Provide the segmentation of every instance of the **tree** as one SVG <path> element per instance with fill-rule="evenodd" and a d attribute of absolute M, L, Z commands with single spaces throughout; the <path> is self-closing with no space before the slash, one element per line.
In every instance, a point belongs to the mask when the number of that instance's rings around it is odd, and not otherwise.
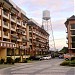
<path fill-rule="evenodd" d="M 64 47 L 58 52 L 67 53 L 68 53 L 68 47 Z"/>

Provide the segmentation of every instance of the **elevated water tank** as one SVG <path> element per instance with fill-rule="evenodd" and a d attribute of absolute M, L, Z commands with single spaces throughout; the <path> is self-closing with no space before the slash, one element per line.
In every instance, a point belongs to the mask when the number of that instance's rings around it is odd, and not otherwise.
<path fill-rule="evenodd" d="M 45 20 L 49 20 L 50 18 L 50 11 L 46 10 L 44 11 L 43 12 L 43 19 Z"/>

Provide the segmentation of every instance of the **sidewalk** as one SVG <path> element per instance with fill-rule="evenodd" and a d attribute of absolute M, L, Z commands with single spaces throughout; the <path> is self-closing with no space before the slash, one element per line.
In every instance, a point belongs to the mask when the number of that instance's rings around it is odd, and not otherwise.
<path fill-rule="evenodd" d="M 14 66 L 15 65 L 5 64 L 0 64 L 0 69 L 6 68 Z"/>
<path fill-rule="evenodd" d="M 36 61 L 32 61 L 28 63 L 21 63 L 9 64 L 0 64 L 0 69 L 9 68 L 17 66 L 19 66 L 31 63 L 38 62 Z"/>

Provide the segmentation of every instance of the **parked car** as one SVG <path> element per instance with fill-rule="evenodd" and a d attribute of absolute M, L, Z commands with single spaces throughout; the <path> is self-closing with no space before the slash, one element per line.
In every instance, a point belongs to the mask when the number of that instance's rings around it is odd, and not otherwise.
<path fill-rule="evenodd" d="M 41 56 L 30 56 L 29 59 L 32 60 L 41 60 Z"/>
<path fill-rule="evenodd" d="M 47 60 L 51 59 L 51 56 L 43 56 L 43 58 L 41 59 Z"/>
<path fill-rule="evenodd" d="M 74 55 L 67 53 L 69 54 L 64 54 L 64 59 L 67 60 L 71 60 L 72 57 L 74 57 Z"/>
<path fill-rule="evenodd" d="M 63 59 L 64 57 L 63 53 L 62 55 L 59 55 L 59 59 Z"/>

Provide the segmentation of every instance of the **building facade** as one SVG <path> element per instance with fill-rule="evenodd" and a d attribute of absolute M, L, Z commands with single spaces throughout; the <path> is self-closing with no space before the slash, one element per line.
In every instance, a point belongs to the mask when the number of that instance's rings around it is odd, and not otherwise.
<path fill-rule="evenodd" d="M 39 27 L 38 23 L 37 23 L 32 19 L 31 18 L 28 22 L 29 30 L 29 44 L 31 52 L 30 51 L 31 55 L 44 55 L 48 53 L 49 49 L 49 35 L 45 30 L 40 27 Z"/>
<path fill-rule="evenodd" d="M 75 54 L 75 16 L 74 15 L 70 17 L 70 19 L 69 17 L 65 23 L 65 25 L 67 29 L 67 37 L 68 43 L 67 41 L 68 46 L 68 50 L 70 54 Z"/>
<path fill-rule="evenodd" d="M 0 59 L 5 59 L 6 61 L 6 58 L 11 56 L 13 59 L 20 58 L 21 58 L 21 61 L 24 59 L 22 58 L 26 58 L 26 56 L 34 55 L 38 55 L 47 54 L 47 53 L 49 49 L 49 35 L 45 30 L 38 26 L 38 24 L 31 20 L 29 20 L 29 19 L 26 15 L 26 13 L 22 10 L 10 0 L 0 0 Z"/>
<path fill-rule="evenodd" d="M 1 58 L 6 59 L 7 56 L 12 56 L 12 58 L 21 57 L 22 58 L 24 56 L 27 49 L 28 48 L 27 45 L 28 40 L 27 39 L 27 24 L 28 18 L 26 16 L 25 12 L 24 12 L 18 7 L 14 4 L 8 0 L 0 0 L 0 60 Z"/>

